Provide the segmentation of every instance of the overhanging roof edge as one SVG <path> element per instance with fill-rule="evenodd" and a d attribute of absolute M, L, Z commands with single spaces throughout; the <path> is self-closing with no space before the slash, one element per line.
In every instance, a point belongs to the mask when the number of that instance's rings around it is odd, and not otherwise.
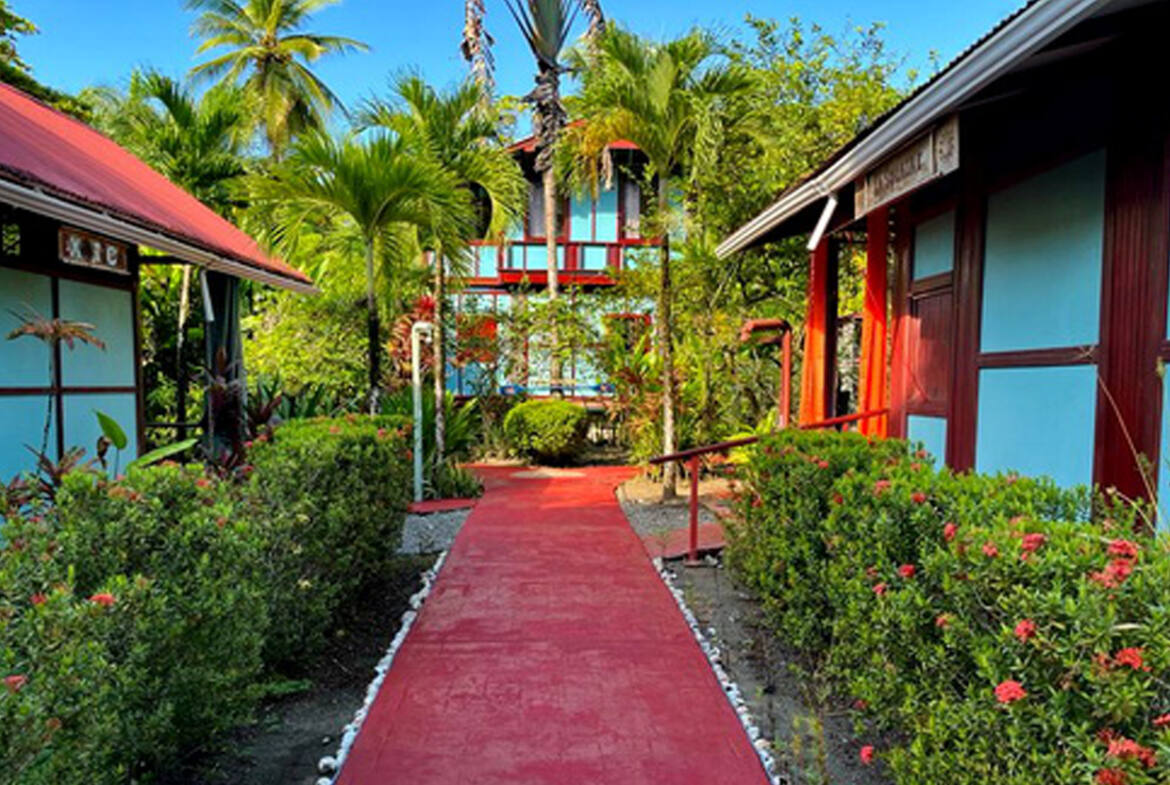
<path fill-rule="evenodd" d="M 715 251 L 719 258 L 725 258 L 752 245 L 766 234 L 818 200 L 844 187 L 909 141 L 931 123 L 957 109 L 962 102 L 1016 65 L 1020 61 L 1078 22 L 1090 16 L 1113 0 L 1038 0 L 958 60 L 862 138 L 855 147 L 825 167 L 814 176 L 782 196 L 774 203 L 723 240 Z"/>

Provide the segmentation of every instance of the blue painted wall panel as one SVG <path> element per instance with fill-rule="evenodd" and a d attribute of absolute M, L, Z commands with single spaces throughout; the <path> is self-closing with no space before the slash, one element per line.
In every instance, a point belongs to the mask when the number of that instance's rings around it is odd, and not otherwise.
<path fill-rule="evenodd" d="M 133 394 L 67 394 L 63 401 L 65 448 L 76 446 L 86 448 L 87 456 L 94 457 L 96 441 L 102 434 L 95 412 L 99 411 L 113 418 L 128 436 L 129 446 L 121 455 L 122 467 L 137 456 L 137 417 L 136 400 Z"/>
<path fill-rule="evenodd" d="M 618 238 L 618 200 L 616 187 L 600 192 L 597 205 L 596 224 L 596 242 L 616 242 Z"/>
<path fill-rule="evenodd" d="M 909 415 L 907 419 L 907 439 L 912 443 L 922 443 L 924 449 L 934 457 L 937 465 L 941 466 L 945 461 L 947 430 L 947 422 L 945 418 L 914 415 Z"/>
<path fill-rule="evenodd" d="M 583 246 L 579 258 L 582 269 L 594 271 L 604 271 L 607 266 L 607 248 L 603 246 Z"/>
<path fill-rule="evenodd" d="M 588 193 L 571 195 L 570 200 L 570 241 L 581 242 L 593 240 L 592 222 L 592 199 Z"/>
<path fill-rule="evenodd" d="M 913 264 L 915 280 L 952 271 L 954 263 L 954 242 L 955 214 L 953 210 L 916 225 L 914 232 L 914 244 Z"/>
<path fill-rule="evenodd" d="M 69 320 L 76 320 L 94 325 L 93 333 L 105 343 L 105 350 L 78 343 L 73 350 L 62 349 L 62 380 L 66 386 L 135 386 L 134 325 L 132 295 L 129 291 L 114 289 L 62 279 L 59 283 L 61 318 Z"/>
<path fill-rule="evenodd" d="M 494 246 L 480 246 L 476 248 L 476 275 L 480 277 L 495 277 L 497 274 L 498 258 L 498 247 Z"/>
<path fill-rule="evenodd" d="M 20 326 L 26 317 L 36 315 L 47 318 L 52 317 L 51 284 L 49 277 L 0 267 L 0 387 L 36 387 L 49 385 L 49 350 L 42 341 L 28 336 L 13 340 L 4 340 L 10 332 Z"/>
<path fill-rule="evenodd" d="M 976 471 L 992 473 L 1014 470 L 1026 475 L 1047 475 L 1065 487 L 1091 483 L 1097 394 L 1096 365 L 983 369 L 979 376 L 979 398 L 976 443 Z"/>
<path fill-rule="evenodd" d="M 1105 153 L 1097 152 L 1051 170 L 991 196 L 988 202 L 982 313 L 982 351 L 989 352 L 1094 344 L 1098 341 L 1102 267 L 1105 185 Z"/>
<path fill-rule="evenodd" d="M 27 447 L 31 446 L 35 451 L 41 449 L 48 402 L 46 396 L 36 395 L 4 396 L 0 402 L 0 481 L 5 483 L 18 474 L 35 469 L 35 458 Z M 56 458 L 56 423 L 51 421 L 48 445 L 48 453 Z M 92 449 L 87 452 L 92 456 Z"/>

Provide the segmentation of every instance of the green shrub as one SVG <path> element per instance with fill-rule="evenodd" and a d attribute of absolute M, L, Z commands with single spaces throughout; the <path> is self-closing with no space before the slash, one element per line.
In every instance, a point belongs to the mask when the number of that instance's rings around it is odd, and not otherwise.
<path fill-rule="evenodd" d="M 566 401 L 553 400 L 528 401 L 516 406 L 509 411 L 504 420 L 505 435 L 512 450 L 525 457 L 542 462 L 559 463 L 571 458 L 583 446 L 587 424 L 587 413 L 583 407 Z"/>
<path fill-rule="evenodd" d="M 831 673 L 869 719 L 896 732 L 885 756 L 898 783 L 1115 783 L 1166 782 L 1170 750 L 1170 542 L 1132 535 L 1139 522 L 1134 508 L 1099 502 L 1093 516 L 1087 489 L 1061 490 L 1046 480 L 954 474 L 932 469 L 923 458 L 897 456 L 901 446 L 864 448 L 855 436 L 788 434 L 766 440 L 751 462 L 740 524 L 733 533 L 731 564 L 761 596 L 779 635 L 825 657 Z M 875 452 L 839 469 L 860 448 Z M 833 477 L 822 481 L 815 469 Z"/>
<path fill-rule="evenodd" d="M 263 563 L 269 592 L 273 627 L 265 649 L 266 661 L 278 666 L 290 663 L 320 648 L 337 608 L 395 559 L 411 491 L 411 460 L 407 422 L 396 416 L 369 417 L 352 415 L 344 418 L 295 421 L 280 426 L 271 439 L 253 445 L 250 456 L 254 470 L 244 494 L 251 507 L 249 515 L 262 531 L 267 550 Z"/>

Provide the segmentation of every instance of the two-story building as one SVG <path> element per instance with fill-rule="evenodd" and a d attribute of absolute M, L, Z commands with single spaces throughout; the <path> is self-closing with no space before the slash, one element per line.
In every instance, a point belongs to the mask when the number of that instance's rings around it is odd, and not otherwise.
<path fill-rule="evenodd" d="M 594 196 L 588 193 L 572 193 L 558 200 L 556 269 L 562 297 L 588 297 L 591 292 L 616 285 L 615 274 L 636 264 L 639 256 L 656 243 L 641 234 L 642 194 L 637 178 L 644 164 L 644 155 L 630 142 L 617 142 L 610 146 L 614 175 Z M 456 314 L 475 315 L 475 326 L 466 328 L 484 336 L 495 336 L 497 314 L 509 312 L 517 295 L 535 299 L 543 297 L 548 287 L 549 257 L 545 235 L 544 190 L 541 176 L 535 172 L 535 137 L 528 137 L 510 147 L 528 180 L 528 207 L 523 221 L 501 242 L 480 242 L 475 245 L 475 268 L 453 300 Z M 487 388 L 536 396 L 550 396 L 554 387 L 565 397 L 586 398 L 604 395 L 608 387 L 590 361 L 589 347 L 579 347 L 562 370 L 560 384 L 550 378 L 549 356 L 538 335 L 530 335 L 522 348 L 527 361 L 513 364 L 510 375 L 504 368 L 497 369 L 497 379 L 485 378 L 485 362 L 455 362 L 448 368 L 448 389 L 458 395 L 473 395 Z"/>
<path fill-rule="evenodd" d="M 811 276 L 801 408 L 802 420 L 812 421 L 833 415 L 836 260 L 841 248 L 864 237 L 868 257 L 860 409 L 889 412 L 888 423 L 874 420 L 866 429 L 920 440 L 951 468 L 1050 475 L 1064 485 L 1094 482 L 1137 496 L 1170 496 L 1170 384 L 1164 383 L 1164 364 L 1170 357 L 1170 103 L 1165 94 L 1164 32 L 1170 24 L 1170 3 L 1165 0 L 1031 0 L 723 243 L 718 251 L 724 256 L 779 238 L 809 234 Z"/>

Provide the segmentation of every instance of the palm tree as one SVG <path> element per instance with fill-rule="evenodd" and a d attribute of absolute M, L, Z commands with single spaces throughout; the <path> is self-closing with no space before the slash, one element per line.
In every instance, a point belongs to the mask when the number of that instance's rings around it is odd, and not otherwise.
<path fill-rule="evenodd" d="M 126 93 L 108 88 L 97 88 L 83 92 L 83 98 L 93 106 L 93 122 L 165 176 L 225 217 L 234 207 L 233 185 L 246 171 L 244 157 L 248 120 L 243 89 L 231 84 L 215 86 L 197 99 L 190 89 L 155 71 L 134 71 Z M 174 363 L 177 422 L 187 421 L 187 376 L 183 354 L 190 301 L 191 265 L 182 265 Z"/>
<path fill-rule="evenodd" d="M 611 25 L 590 50 L 575 55 L 575 66 L 581 70 L 583 79 L 579 104 L 585 122 L 581 132 L 587 155 L 596 155 L 610 142 L 625 138 L 638 146 L 648 158 L 648 178 L 656 179 L 655 222 L 661 235 L 657 316 L 657 333 L 663 376 L 663 453 L 676 451 L 674 362 L 672 339 L 672 300 L 670 235 L 671 183 L 693 184 L 698 174 L 714 165 L 718 144 L 728 119 L 726 101 L 751 87 L 750 74 L 737 66 L 713 61 L 716 51 L 713 40 L 699 30 L 662 44 L 648 42 L 625 30 Z M 677 467 L 670 462 L 664 467 L 663 498 L 674 497 Z"/>
<path fill-rule="evenodd" d="M 521 215 L 525 202 L 525 181 L 519 167 L 509 152 L 499 144 L 496 115 L 483 87 L 474 81 L 445 92 L 438 92 L 417 75 L 411 74 L 396 80 L 392 102 L 370 101 L 361 115 L 365 125 L 384 127 L 393 131 L 418 155 L 430 157 L 452 175 L 471 200 L 481 193 L 490 208 L 486 229 L 487 237 L 500 238 Z M 445 342 L 444 301 L 446 286 L 447 261 L 458 262 L 432 232 L 425 232 L 419 243 L 433 255 L 433 264 L 436 336 L 433 355 L 436 464 L 442 463 L 445 450 Z"/>
<path fill-rule="evenodd" d="M 505 0 L 506 6 L 517 23 L 537 62 L 536 87 L 523 99 L 533 107 L 533 134 L 536 139 L 536 172 L 542 175 L 549 296 L 554 305 L 558 294 L 556 210 L 556 183 L 553 164 L 556 144 L 567 121 L 567 114 L 560 95 L 560 77 L 568 70 L 561 60 L 577 11 L 584 11 L 589 20 L 589 36 L 594 37 L 604 29 L 604 19 L 599 0 Z M 490 78 L 490 39 L 483 24 L 484 0 L 465 0 L 464 55 L 472 62 L 473 72 Z M 560 365 L 555 326 L 556 310 L 554 306 L 551 374 L 554 379 L 560 379 Z"/>
<path fill-rule="evenodd" d="M 291 238 L 304 222 L 313 218 L 346 224 L 360 235 L 364 257 L 368 327 L 369 411 L 377 412 L 380 377 L 380 329 L 377 299 L 375 262 L 393 243 L 394 233 L 406 227 L 432 234 L 442 246 L 456 253 L 463 252 L 475 218 L 468 193 L 452 175 L 430 157 L 418 155 L 403 138 L 377 132 L 362 138 L 352 135 L 338 139 L 321 132 L 311 132 L 295 140 L 289 156 L 273 177 L 257 178 L 254 183 L 255 195 L 262 201 L 283 206 L 275 214 L 284 225 L 278 233 Z"/>
<path fill-rule="evenodd" d="M 224 47 L 228 50 L 193 68 L 191 74 L 232 84 L 243 83 L 256 103 L 258 114 L 274 157 L 279 157 L 292 138 L 306 130 L 323 128 L 326 116 L 341 103 L 331 89 L 311 70 L 310 65 L 326 55 L 368 50 L 367 44 L 350 38 L 301 32 L 313 13 L 339 0 L 187 0 L 187 8 L 203 11 L 192 26 L 193 34 L 203 39 L 196 53 Z"/>

